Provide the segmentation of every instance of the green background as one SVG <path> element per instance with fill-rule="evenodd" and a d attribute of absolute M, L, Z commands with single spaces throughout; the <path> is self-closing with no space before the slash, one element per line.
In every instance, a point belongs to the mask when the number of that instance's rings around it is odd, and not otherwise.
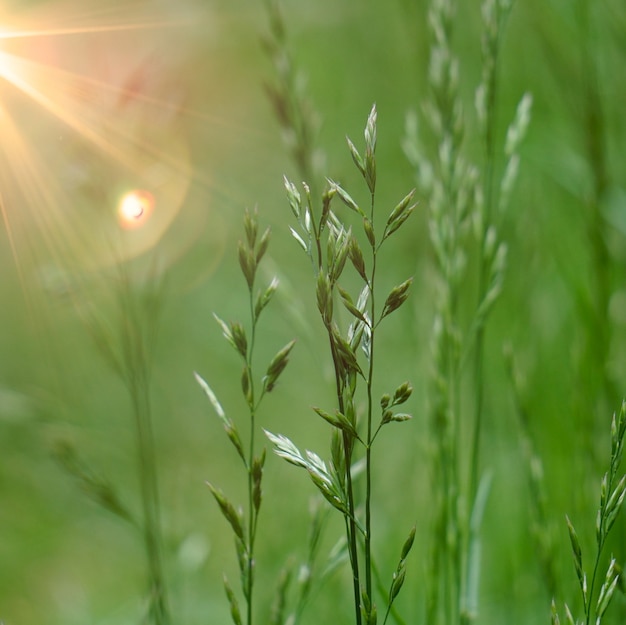
<path fill-rule="evenodd" d="M 579 531 L 585 557 L 592 554 L 599 481 L 608 461 L 610 416 L 619 407 L 626 383 L 626 245 L 626 116 L 626 11 L 621 1 L 517 0 L 506 27 L 499 73 L 498 132 L 501 143 L 520 96 L 529 91 L 534 97 L 531 126 L 523 146 L 521 172 L 500 232 L 510 248 L 504 292 L 487 324 L 485 418 L 481 465 L 494 476 L 483 529 L 480 623 L 548 623 L 550 598 L 543 582 L 531 533 L 526 463 L 502 351 L 508 343 L 518 359 L 533 440 L 543 462 L 550 524 L 553 528 L 560 598 L 577 606 L 577 586 L 564 517 L 567 512 Z M 231 418 L 245 431 L 246 409 L 240 393 L 240 363 L 211 316 L 247 320 L 247 296 L 236 253 L 244 208 L 258 206 L 260 225 L 272 227 L 272 240 L 264 270 L 282 281 L 277 296 L 262 317 L 258 346 L 259 368 L 292 337 L 298 341 L 277 390 L 263 404 L 259 423 L 327 457 L 328 427 L 309 407 L 332 405 L 332 375 L 317 314 L 310 264 L 288 232 L 293 223 L 281 175 L 296 176 L 262 85 L 276 80 L 260 41 L 269 28 L 261 1 L 216 1 L 193 4 L 142 3 L 141 15 L 185 19 L 174 27 L 120 35 L 125 50 L 146 46 L 158 60 L 155 99 L 166 101 L 174 89 L 183 96 L 175 124 L 160 137 L 157 124 L 149 129 L 160 152 L 184 139 L 193 175 L 171 225 L 147 253 L 127 263 L 138 289 L 153 261 L 167 280 L 153 364 L 154 423 L 166 540 L 166 568 L 176 624 L 229 623 L 221 571 L 237 579 L 232 537 L 204 482 L 210 480 L 237 502 L 245 501 L 245 475 L 216 417 L 192 376 L 196 370 L 210 383 Z M 90 468 L 107 477 L 130 508 L 139 511 L 132 419 L 126 391 L 94 346 L 80 312 L 93 309 L 115 329 L 115 257 L 96 265 L 64 260 L 64 221 L 49 235 L 38 204 L 8 172 L 2 176 L 5 224 L 0 233 L 0 621 L 6 625 L 139 623 L 145 579 L 142 543 L 136 532 L 82 494 L 77 482 L 63 471 L 51 453 L 60 441 L 71 441 Z M 401 148 L 406 112 L 419 108 L 428 96 L 426 1 L 283 1 L 289 46 L 321 122 L 317 144 L 325 154 L 324 172 L 362 199 L 366 196 L 345 144 L 346 134 L 361 148 L 363 128 L 372 103 L 378 104 L 378 203 L 385 215 L 416 182 Z M 414 523 L 419 531 L 398 605 L 409 623 L 422 623 L 431 502 L 428 419 L 431 333 L 436 296 L 435 266 L 428 235 L 426 198 L 421 197 L 412 219 L 383 254 L 380 282 L 388 288 L 414 275 L 412 296 L 381 333 L 379 392 L 410 379 L 416 389 L 408 405 L 414 420 L 383 433 L 374 455 L 374 552 L 383 571 L 392 572 L 403 538 Z M 312 486 L 305 474 L 270 455 L 267 460 L 258 548 L 258 620 L 264 622 L 281 567 L 304 554 Z M 116 186 L 120 170 L 100 150 L 2 80 L 0 95 L 24 136 L 58 182 L 61 168 L 88 163 L 89 185 Z M 472 99 L 481 71 L 479 2 L 459 6 L 452 45 L 460 60 L 461 92 L 468 117 L 467 155 L 479 161 Z M 349 622 L 352 614 L 346 565 L 314 595 L 303 622 Z M 594 219 L 594 162 L 588 147 L 588 57 L 597 69 L 597 92 L 608 179 Z M 102 227 L 92 194 L 71 188 L 61 214 L 81 213 L 79 235 L 88 243 Z M 599 222 L 608 254 L 602 273 L 609 278 L 608 309 L 597 309 L 593 230 Z M 68 59 L 89 50 L 90 36 L 104 47 L 118 45 L 111 34 L 54 39 Z M 55 3 L 13 2 L 2 19 L 58 15 Z M 117 19 L 110 3 L 77 4 L 78 24 Z M 626 556 L 624 520 L 619 520 L 611 547 L 622 564 Z M 329 550 L 343 530 L 334 513 L 325 531 L 323 552 Z M 6 140 L 3 151 L 19 172 L 19 159 Z M 618 594 L 614 615 L 619 623 L 626 603 Z M 142 53 L 128 57 L 128 71 L 147 57 Z M 607 353 L 597 349 L 600 335 L 607 337 Z M 124 114 L 104 107 L 97 116 Z M 462 397 L 471 403 L 471 378 Z M 472 306 L 471 283 L 464 306 Z"/>

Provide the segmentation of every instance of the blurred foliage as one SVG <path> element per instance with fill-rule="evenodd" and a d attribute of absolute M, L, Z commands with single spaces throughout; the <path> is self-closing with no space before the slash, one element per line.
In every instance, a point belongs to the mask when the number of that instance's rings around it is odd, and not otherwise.
<path fill-rule="evenodd" d="M 131 252 L 140 235 L 125 231 L 123 243 L 107 248 L 111 197 L 131 183 L 133 170 L 116 165 L 100 148 L 12 86 L 0 61 L 1 125 L 7 124 L 7 110 L 37 160 L 29 160 L 4 129 L 0 197 L 4 226 L 0 230 L 0 621 L 6 625 L 139 623 L 144 580 L 142 547 L 134 529 L 84 495 L 53 457 L 59 444 L 71 443 L 94 476 L 101 476 L 134 516 L 139 509 L 130 407 L 122 385 L 103 361 L 82 320 L 88 310 L 115 326 L 115 266 L 122 258 L 137 285 L 156 267 L 167 284 L 152 366 L 152 391 L 171 605 L 177 623 L 229 622 L 220 573 L 236 574 L 224 523 L 204 483 L 210 476 L 243 501 L 234 454 L 192 376 L 195 369 L 207 379 L 231 415 L 245 410 L 239 391 L 240 366 L 211 316 L 216 309 L 225 320 L 237 319 L 248 304 L 235 250 L 244 209 L 258 204 L 261 221 L 274 229 L 267 270 L 282 282 L 266 314 L 258 359 L 270 359 L 272 347 L 298 336 L 289 366 L 259 416 L 259 423 L 312 448 L 325 444 L 325 428 L 308 408 L 332 394 L 330 366 L 319 346 L 324 339 L 310 294 L 299 286 L 310 271 L 288 231 L 289 211 L 281 176 L 295 174 L 263 87 L 273 77 L 260 40 L 269 30 L 262 3 L 251 0 L 148 0 L 132 14 L 124 3 L 14 0 L 3 7 L 1 26 L 38 29 L 118 23 L 137 18 L 180 20 L 167 28 L 26 38 L 19 52 L 70 70 L 91 78 L 92 100 L 79 91 L 82 114 L 127 125 L 110 127 L 105 139 L 127 145 L 140 134 L 155 151 L 154 162 L 171 166 L 167 153 L 186 159 L 176 174 L 186 179 L 185 191 L 173 196 L 168 223 L 139 255 Z M 531 516 L 522 438 L 529 435 L 543 463 L 549 520 L 553 524 L 559 594 L 574 602 L 576 582 L 564 517 L 566 511 L 576 526 L 583 552 L 591 550 L 598 484 L 604 468 L 611 416 L 626 393 L 626 160 L 620 155 L 626 142 L 626 83 L 621 79 L 626 59 L 626 8 L 622 0 L 529 0 L 515 3 L 505 34 L 501 70 L 500 137 L 523 92 L 534 94 L 533 119 L 522 152 L 521 172 L 501 234 L 509 245 L 509 269 L 485 338 L 485 433 L 481 464 L 495 474 L 486 511 L 482 623 L 548 623 L 550 602 L 530 532 Z M 407 111 L 425 101 L 428 46 L 425 0 L 281 2 L 291 49 L 321 120 L 318 142 L 326 155 L 326 174 L 350 188 L 356 179 L 343 138 L 358 136 L 373 101 L 378 109 L 379 201 L 393 206 L 400 191 L 415 183 L 400 146 Z M 415 386 L 403 448 L 381 438 L 375 482 L 379 536 L 395 540 L 417 520 L 418 532 L 398 610 L 420 623 L 429 500 L 426 412 L 433 307 L 433 257 L 419 205 L 410 227 L 397 235 L 395 257 L 380 281 L 413 272 L 412 308 L 400 311 L 388 336 L 388 366 L 378 383 L 410 377 Z M 309 489 L 305 478 L 268 456 L 258 554 L 266 615 L 283 562 L 306 551 Z M 453 45 L 461 61 L 461 93 L 469 110 L 480 75 L 480 3 L 459 3 Z M 307 622 L 349 622 L 348 579 L 340 573 L 311 599 Z M 502 351 L 506 343 L 515 354 L 528 431 L 521 433 Z M 618 520 L 610 548 L 623 567 L 626 557 L 624 518 Z M 134 101 L 125 109 L 106 86 L 119 81 Z M 384 551 L 382 542 L 376 547 L 382 567 L 394 571 L 395 549 Z M 625 600 L 618 595 L 614 622 L 625 622 Z M 329 550 L 340 530 L 331 523 L 323 535 Z M 102 254 L 97 264 L 85 260 L 96 248 Z M 465 139 L 476 152 L 474 128 Z M 16 44 L 3 38 L 0 52 Z"/>

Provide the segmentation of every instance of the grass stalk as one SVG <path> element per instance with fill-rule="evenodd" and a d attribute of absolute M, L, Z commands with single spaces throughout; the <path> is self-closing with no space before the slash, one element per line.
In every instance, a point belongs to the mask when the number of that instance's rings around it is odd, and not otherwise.
<path fill-rule="evenodd" d="M 143 519 L 142 529 L 148 566 L 149 584 L 149 607 L 150 621 L 156 625 L 169 625 L 171 621 L 162 558 L 162 533 L 156 452 L 154 440 L 152 408 L 150 393 L 151 363 L 151 351 L 157 326 L 159 294 L 160 286 L 154 293 L 148 293 L 145 301 L 137 303 L 129 278 L 124 268 L 120 267 L 119 301 L 121 316 L 121 334 L 120 341 L 124 378 L 130 397 L 135 425 L 137 456 Z M 145 314 L 144 305 L 146 310 L 150 309 L 150 314 Z"/>
<path fill-rule="evenodd" d="M 458 326 L 458 311 L 460 296 L 461 237 L 469 207 L 463 204 L 461 189 L 464 167 L 459 153 L 463 132 L 458 95 L 458 68 L 450 48 L 454 9 L 453 3 L 433 1 L 430 8 L 429 18 L 434 38 L 431 50 L 430 82 L 433 95 L 430 113 L 439 143 L 439 159 L 430 167 L 437 172 L 428 191 L 431 195 L 431 237 L 436 247 L 437 260 L 441 278 L 434 333 L 435 371 L 432 417 L 433 431 L 437 444 L 437 458 L 434 482 L 441 491 L 435 516 L 435 529 L 430 573 L 431 583 L 427 605 L 427 621 L 435 623 L 441 620 L 448 625 L 459 623 L 460 601 L 462 593 L 462 530 L 459 524 L 460 471 L 459 462 L 460 398 L 460 330 Z M 424 165 L 423 156 L 416 153 L 414 163 L 418 168 Z"/>
<path fill-rule="evenodd" d="M 495 220 L 495 209 L 500 207 L 499 188 L 496 183 L 497 147 L 496 135 L 499 92 L 499 75 L 500 53 L 504 29 L 511 10 L 511 3 L 497 0 L 487 0 L 483 5 L 483 75 L 479 90 L 482 107 L 480 114 L 483 145 L 482 208 L 481 227 L 478 237 L 478 262 L 477 311 L 485 300 L 491 287 L 490 278 L 492 261 L 488 252 L 488 237 Z M 480 478 L 480 455 L 483 424 L 485 381 L 484 376 L 485 320 L 479 320 L 475 338 L 473 372 L 474 376 L 474 413 L 470 447 L 471 451 L 467 492 L 472 511 L 477 500 Z M 467 529 L 466 542 L 464 549 L 466 554 L 465 563 L 463 599 L 465 606 L 461 611 L 467 614 L 467 622 L 471 622 L 470 616 L 475 610 L 475 599 L 471 597 L 472 578 L 474 565 L 471 556 L 471 543 L 477 539 L 470 523 Z"/>
<path fill-rule="evenodd" d="M 509 0 L 485 0 L 482 5 L 483 23 L 483 76 L 475 97 L 484 155 L 482 169 L 471 165 L 464 157 L 465 120 L 459 92 L 459 65 L 451 46 L 456 3 L 448 0 L 432 0 L 428 16 L 433 36 L 429 74 L 431 97 L 424 110 L 437 144 L 436 156 L 429 159 L 421 146 L 416 118 L 408 119 L 405 151 L 416 172 L 423 191 L 430 199 L 430 233 L 439 275 L 440 296 L 437 303 L 433 336 L 434 364 L 431 422 L 437 449 L 433 486 L 434 493 L 441 488 L 434 524 L 434 542 L 431 560 L 433 582 L 427 604 L 427 621 L 449 625 L 471 623 L 476 617 L 477 608 L 479 525 L 485 498 L 480 495 L 480 453 L 484 406 L 484 342 L 487 317 L 500 294 L 506 261 L 506 245 L 500 240 L 496 224 L 496 209 L 504 210 L 518 167 L 517 149 L 527 127 L 530 98 L 525 96 L 507 133 L 502 178 L 497 180 L 497 142 L 498 66 L 503 28 L 511 7 Z M 472 355 L 473 359 L 473 401 L 470 431 L 469 457 L 466 462 L 461 440 L 466 409 L 461 394 L 466 365 Z M 470 310 L 470 324 L 464 323 L 468 277 L 468 259 L 476 249 L 477 302 Z"/>
<path fill-rule="evenodd" d="M 590 583 L 584 565 L 583 552 L 577 533 L 569 517 L 566 518 L 576 573 L 582 600 L 584 619 L 576 623 L 601 625 L 622 575 L 621 567 L 617 563 L 615 558 L 611 556 L 602 584 L 598 591 L 600 568 L 605 560 L 603 556 L 607 540 L 626 498 L 626 475 L 619 476 L 623 455 L 626 430 L 626 401 L 623 401 L 619 413 L 613 415 L 611 426 L 611 450 L 609 467 L 602 480 L 600 491 L 600 502 L 597 513 L 595 533 L 596 545 Z M 552 607 L 552 625 L 559 625 L 560 621 L 557 608 L 553 600 Z M 574 623 L 569 607 L 565 603 L 565 610 L 568 623 Z"/>
<path fill-rule="evenodd" d="M 499 96 L 498 87 L 500 51 L 504 27 L 512 5 L 494 1 L 483 4 L 484 19 L 486 22 L 483 35 L 483 76 L 480 88 L 484 91 L 484 112 L 482 122 L 484 173 L 482 180 L 482 194 L 484 198 L 483 216 L 478 248 L 478 278 L 477 299 L 479 303 L 483 301 L 489 287 L 489 260 L 486 255 L 488 229 L 492 221 L 494 210 L 498 203 L 498 190 L 495 183 L 496 155 L 497 146 L 496 137 L 498 100 Z M 472 436 L 469 487 L 470 500 L 474 501 L 478 487 L 480 469 L 479 464 L 484 395 L 484 343 L 485 327 L 482 323 L 477 331 L 474 356 L 475 392 L 474 426 Z"/>
<path fill-rule="evenodd" d="M 346 533 L 349 554 L 352 572 L 352 584 L 355 612 L 355 625 L 361 625 L 361 614 L 360 605 L 361 587 L 356 518 L 356 512 L 353 481 L 351 468 L 352 464 L 352 454 L 354 442 L 349 434 L 344 431 L 342 437 L 343 460 L 345 469 L 344 475 L 348 509 L 348 513 L 345 517 Z M 345 396 L 345 381 L 341 376 L 342 366 L 341 359 L 334 338 L 333 329 L 330 319 L 325 324 L 333 366 L 338 410 L 346 415 Z M 318 277 L 323 270 L 323 260 L 320 223 L 320 229 L 313 226 L 316 244 Z"/>
<path fill-rule="evenodd" d="M 375 156 L 377 111 L 374 105 L 367 120 L 365 131 L 365 151 L 363 157 L 349 139 L 348 144 L 354 162 L 368 187 L 370 196 L 370 210 L 368 216 L 344 188 L 332 180 L 322 199 L 322 209 L 318 215 L 313 211 L 310 188 L 304 183 L 304 199 L 294 184 L 286 179 L 285 185 L 290 205 L 302 232 L 292 229 L 292 235 L 308 255 L 315 269 L 317 306 L 328 338 L 334 373 L 337 408 L 334 415 L 316 407 L 315 412 L 334 427 L 330 469 L 318 455 L 308 451 L 303 455 L 291 441 L 282 435 L 266 434 L 274 444 L 276 453 L 291 463 L 308 471 L 314 483 L 331 505 L 343 514 L 351 570 L 356 624 L 375 625 L 377 618 L 377 608 L 374 599 L 372 544 L 372 446 L 381 428 L 389 423 L 408 420 L 410 415 L 394 412 L 393 408 L 407 401 L 413 389 L 408 383 L 401 384 L 393 394 L 381 397 L 381 421 L 376 429 L 373 422 L 374 348 L 376 325 L 406 302 L 412 279 L 407 280 L 390 291 L 381 312 L 377 311 L 374 293 L 379 247 L 403 225 L 413 210 L 413 191 L 404 197 L 390 214 L 379 242 L 375 230 L 375 204 L 376 166 Z M 359 243 L 351 228 L 330 208 L 334 198 L 340 199 L 360 220 L 371 252 L 369 272 Z M 353 480 L 353 450 L 358 443 L 364 449 L 365 479 L 364 524 L 358 519 Z M 363 286 L 356 301 L 339 283 L 348 258 L 362 281 Z M 403 585 L 408 547 L 404 549 L 387 601 L 389 608 Z M 334 310 L 337 299 L 343 304 L 353 321 L 344 335 L 339 328 Z M 364 392 L 366 401 L 365 416 L 365 434 L 358 433 L 357 396 Z M 361 368 L 361 351 L 364 355 L 368 367 Z M 365 383 L 365 391 L 359 391 L 359 383 Z"/>
<path fill-rule="evenodd" d="M 366 592 L 368 597 L 373 597 L 372 578 L 372 528 L 371 511 L 372 489 L 372 456 L 373 434 L 373 394 L 374 368 L 376 345 L 376 322 L 377 317 L 376 300 L 377 245 L 372 239 L 371 244 L 371 272 L 369 277 L 370 305 L 370 317 L 371 321 L 367 378 L 366 383 L 367 405 L 366 462 L 366 479 L 365 512 L 366 521 L 365 530 L 365 558 Z M 370 220 L 374 233 L 376 228 L 375 209 L 375 194 L 372 188 L 370 199 Z"/>
<path fill-rule="evenodd" d="M 256 335 L 257 317 L 254 310 L 253 282 L 248 291 L 249 295 L 249 308 L 251 323 L 251 331 L 249 349 L 247 350 L 245 366 L 246 370 L 246 375 L 249 381 L 248 404 L 250 421 L 248 459 L 248 508 L 249 512 L 248 535 L 248 547 L 246 551 L 246 564 L 247 572 L 245 578 L 248 587 L 243 591 L 247 599 L 247 625 L 252 625 L 253 621 L 252 607 L 253 603 L 254 557 L 256 537 L 258 522 L 258 508 L 254 505 L 255 482 L 254 468 L 255 463 L 256 413 L 258 405 L 263 398 L 263 392 L 257 401 L 255 401 L 255 383 L 252 365 L 252 357 L 254 349 Z"/>
<path fill-rule="evenodd" d="M 215 315 L 224 337 L 241 359 L 243 364 L 241 387 L 248 414 L 248 444 L 245 450 L 236 422 L 228 417 L 208 383 L 196 373 L 196 379 L 207 396 L 222 424 L 230 441 L 241 461 L 246 473 L 247 495 L 247 508 L 245 512 L 238 510 L 220 490 L 209 484 L 210 489 L 223 515 L 233 530 L 240 573 L 240 584 L 245 603 L 245 625 L 252 625 L 254 621 L 255 550 L 257 537 L 259 515 L 262 502 L 262 482 L 265 459 L 265 450 L 258 452 L 256 443 L 257 415 L 260 405 L 267 394 L 273 391 L 288 362 L 295 341 L 290 342 L 277 352 L 269 363 L 261 380 L 261 389 L 257 390 L 254 357 L 258 322 L 261 314 L 272 299 L 278 286 L 278 279 L 274 279 L 257 294 L 256 289 L 256 280 L 259 265 L 269 247 L 270 233 L 269 227 L 259 238 L 256 212 L 246 211 L 244 217 L 244 238 L 239 242 L 238 253 L 240 267 L 247 286 L 249 315 L 249 332 L 237 321 L 227 323 Z M 223 579 L 234 625 L 243 624 L 238 600 L 227 578 Z"/>
<path fill-rule="evenodd" d="M 318 116 L 304 87 L 304 82 L 290 50 L 287 31 L 278 0 L 264 0 L 265 9 L 269 22 L 269 35 L 263 38 L 264 48 L 272 64 L 275 76 L 274 82 L 265 84 L 265 90 L 273 109 L 275 117 L 278 121 L 285 146 L 302 181 L 307 181 L 316 196 L 319 162 L 323 160 L 323 156 L 315 146 L 320 124 Z"/>
<path fill-rule="evenodd" d="M 120 260 L 115 265 L 114 303 L 117 309 L 117 324 L 113 325 L 100 315 L 96 307 L 80 308 L 82 320 L 104 362 L 119 378 L 127 391 L 134 428 L 134 438 L 141 516 L 137 518 L 121 500 L 114 486 L 84 463 L 70 442 L 58 446 L 56 455 L 67 471 L 79 480 L 87 494 L 105 509 L 127 522 L 141 534 L 146 562 L 147 592 L 147 622 L 153 625 L 170 625 L 172 621 L 169 605 L 169 594 L 163 559 L 163 533 L 159 490 L 158 463 L 153 425 L 153 410 L 151 394 L 153 351 L 157 336 L 164 293 L 164 279 L 158 276 L 154 264 L 150 269 L 144 283 L 135 283 L 136 277 L 131 277 L 131 269 Z"/>
<path fill-rule="evenodd" d="M 136 433 L 139 463 L 140 487 L 144 524 L 144 533 L 145 547 L 148 561 L 149 581 L 150 612 L 152 616 L 151 620 L 157 625 L 168 625 L 171 621 L 169 614 L 165 581 L 162 560 L 162 531 L 161 527 L 158 483 L 152 426 L 150 400 L 144 382 L 140 380 L 138 388 L 132 388 L 131 392 L 136 428 Z"/>

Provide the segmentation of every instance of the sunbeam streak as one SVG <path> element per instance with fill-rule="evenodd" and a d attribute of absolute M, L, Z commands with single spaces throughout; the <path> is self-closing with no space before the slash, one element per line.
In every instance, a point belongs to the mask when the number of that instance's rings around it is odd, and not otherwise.
<path fill-rule="evenodd" d="M 0 40 L 7 39 L 76 35 L 92 34 L 97 33 L 99 34 L 135 30 L 160 29 L 185 24 L 188 20 L 181 20 L 174 22 L 171 20 L 156 21 L 147 21 L 129 24 L 118 24 L 107 26 L 84 26 L 69 28 L 59 28 L 24 30 L 12 30 L 6 27 L 0 34 Z"/>
<path fill-rule="evenodd" d="M 108 154 L 118 160 L 124 165 L 131 167 L 131 162 L 124 150 L 107 140 L 102 132 L 98 132 L 83 120 L 85 114 L 81 110 L 81 88 L 70 89 L 63 81 L 67 74 L 63 72 L 0 52 L 0 75 L 31 98 L 35 102 Z"/>

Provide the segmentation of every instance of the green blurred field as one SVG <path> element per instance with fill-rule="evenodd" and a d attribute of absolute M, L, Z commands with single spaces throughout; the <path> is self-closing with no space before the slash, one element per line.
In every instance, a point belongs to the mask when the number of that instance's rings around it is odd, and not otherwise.
<path fill-rule="evenodd" d="M 211 316 L 245 320 L 247 301 L 236 253 L 244 208 L 258 206 L 260 224 L 273 228 L 266 279 L 277 273 L 282 285 L 261 323 L 259 363 L 292 338 L 298 342 L 280 385 L 263 406 L 261 425 L 327 457 L 328 428 L 309 407 L 332 402 L 331 371 L 317 314 L 310 265 L 288 233 L 291 218 L 281 175 L 295 176 L 262 86 L 274 77 L 259 41 L 268 29 L 262 3 L 245 0 L 179 4 L 153 1 L 141 5 L 140 15 L 187 19 L 175 27 L 128 33 L 35 37 L 43 48 L 17 50 L 45 62 L 50 48 L 76 72 L 88 72 L 90 54 L 104 54 L 93 70 L 115 69 L 100 80 L 136 78 L 148 97 L 121 109 L 100 85 L 83 107 L 101 118 L 129 116 L 123 133 L 104 132 L 110 144 L 144 134 L 158 156 L 186 154 L 185 186 L 164 232 L 127 266 L 139 286 L 153 261 L 166 278 L 166 294 L 154 358 L 153 395 L 173 621 L 181 625 L 230 622 L 221 571 L 237 579 L 232 537 L 204 482 L 209 480 L 242 502 L 244 475 L 217 419 L 192 376 L 196 370 L 209 382 L 232 418 L 245 415 L 239 384 L 240 364 Z M 567 512 L 579 530 L 584 554 L 592 550 L 599 481 L 608 462 L 610 418 L 626 389 L 626 116 L 626 8 L 621 0 L 518 0 L 506 31 L 500 75 L 500 139 L 524 91 L 534 94 L 532 123 L 522 150 L 521 172 L 503 228 L 510 253 L 504 292 L 487 326 L 485 422 L 481 465 L 494 475 L 485 524 L 480 623 L 548 623 L 550 599 L 541 581 L 536 550 L 530 536 L 529 497 L 518 423 L 501 352 L 510 343 L 524 375 L 531 431 L 544 464 L 550 521 L 554 526 L 562 599 L 577 605 L 577 586 L 564 517 Z M 12 86 L 4 73 L 0 88 L 0 129 L 9 114 L 46 175 L 15 177 L 31 163 L 2 131 L 0 282 L 0 622 L 4 625 L 99 625 L 138 623 L 145 582 L 142 543 L 134 531 L 92 502 L 54 460 L 52 452 L 61 440 L 73 443 L 87 463 L 113 483 L 131 509 L 139 510 L 133 432 L 125 389 L 103 361 L 80 317 L 93 306 L 115 328 L 115 255 L 132 252 L 133 236 L 107 257 L 102 239 L 112 215 L 94 205 L 132 183 L 131 174 L 80 133 Z M 425 0 L 282 2 L 291 48 L 322 122 L 318 144 L 326 153 L 326 173 L 349 189 L 362 189 L 345 144 L 346 133 L 360 147 L 363 127 L 373 101 L 378 105 L 379 204 L 391 208 L 416 182 L 401 149 L 406 111 L 420 107 L 427 94 L 428 35 Z M 413 274 L 415 286 L 408 304 L 384 330 L 385 351 L 379 382 L 381 392 L 409 378 L 416 388 L 409 407 L 415 419 L 384 434 L 375 455 L 375 552 L 383 570 L 392 571 L 404 535 L 417 522 L 418 536 L 398 606 L 409 623 L 422 623 L 431 506 L 428 426 L 430 343 L 435 294 L 434 267 L 427 229 L 427 204 L 422 200 L 409 225 L 385 253 L 381 282 L 389 287 Z M 288 559 L 303 557 L 312 487 L 305 475 L 274 457 L 268 457 L 258 548 L 259 622 L 264 622 L 280 570 Z M 594 168 L 587 146 L 585 45 L 598 68 L 597 84 L 608 178 L 599 205 L 609 296 L 607 310 L 597 309 L 597 276 L 592 247 Z M 473 116 L 473 93 L 480 76 L 480 14 L 478 1 L 459 4 L 454 44 L 461 61 L 461 80 L 467 114 Z M 25 25 L 32 14 L 69 24 L 73 9 L 77 25 L 116 19 L 110 3 L 63 4 L 13 1 L 0 21 L 5 26 L 14 12 Z M 346 566 L 312 598 L 305 623 L 349 623 L 352 617 Z M 626 559 L 626 526 L 620 519 L 612 548 L 622 565 Z M 324 537 L 326 552 L 344 530 L 333 514 Z M 607 622 L 624 622 L 626 600 L 619 594 Z M 481 158 L 471 125 L 467 137 L 468 154 Z M 46 179 L 66 190 L 46 194 Z M 167 101 L 165 120 L 150 118 Z M 592 16 L 589 23 L 579 18 L 586 3 Z M 69 184 L 78 167 L 81 185 Z M 606 337 L 606 354 L 596 347 Z M 121 56 L 106 56 L 111 45 Z"/>

